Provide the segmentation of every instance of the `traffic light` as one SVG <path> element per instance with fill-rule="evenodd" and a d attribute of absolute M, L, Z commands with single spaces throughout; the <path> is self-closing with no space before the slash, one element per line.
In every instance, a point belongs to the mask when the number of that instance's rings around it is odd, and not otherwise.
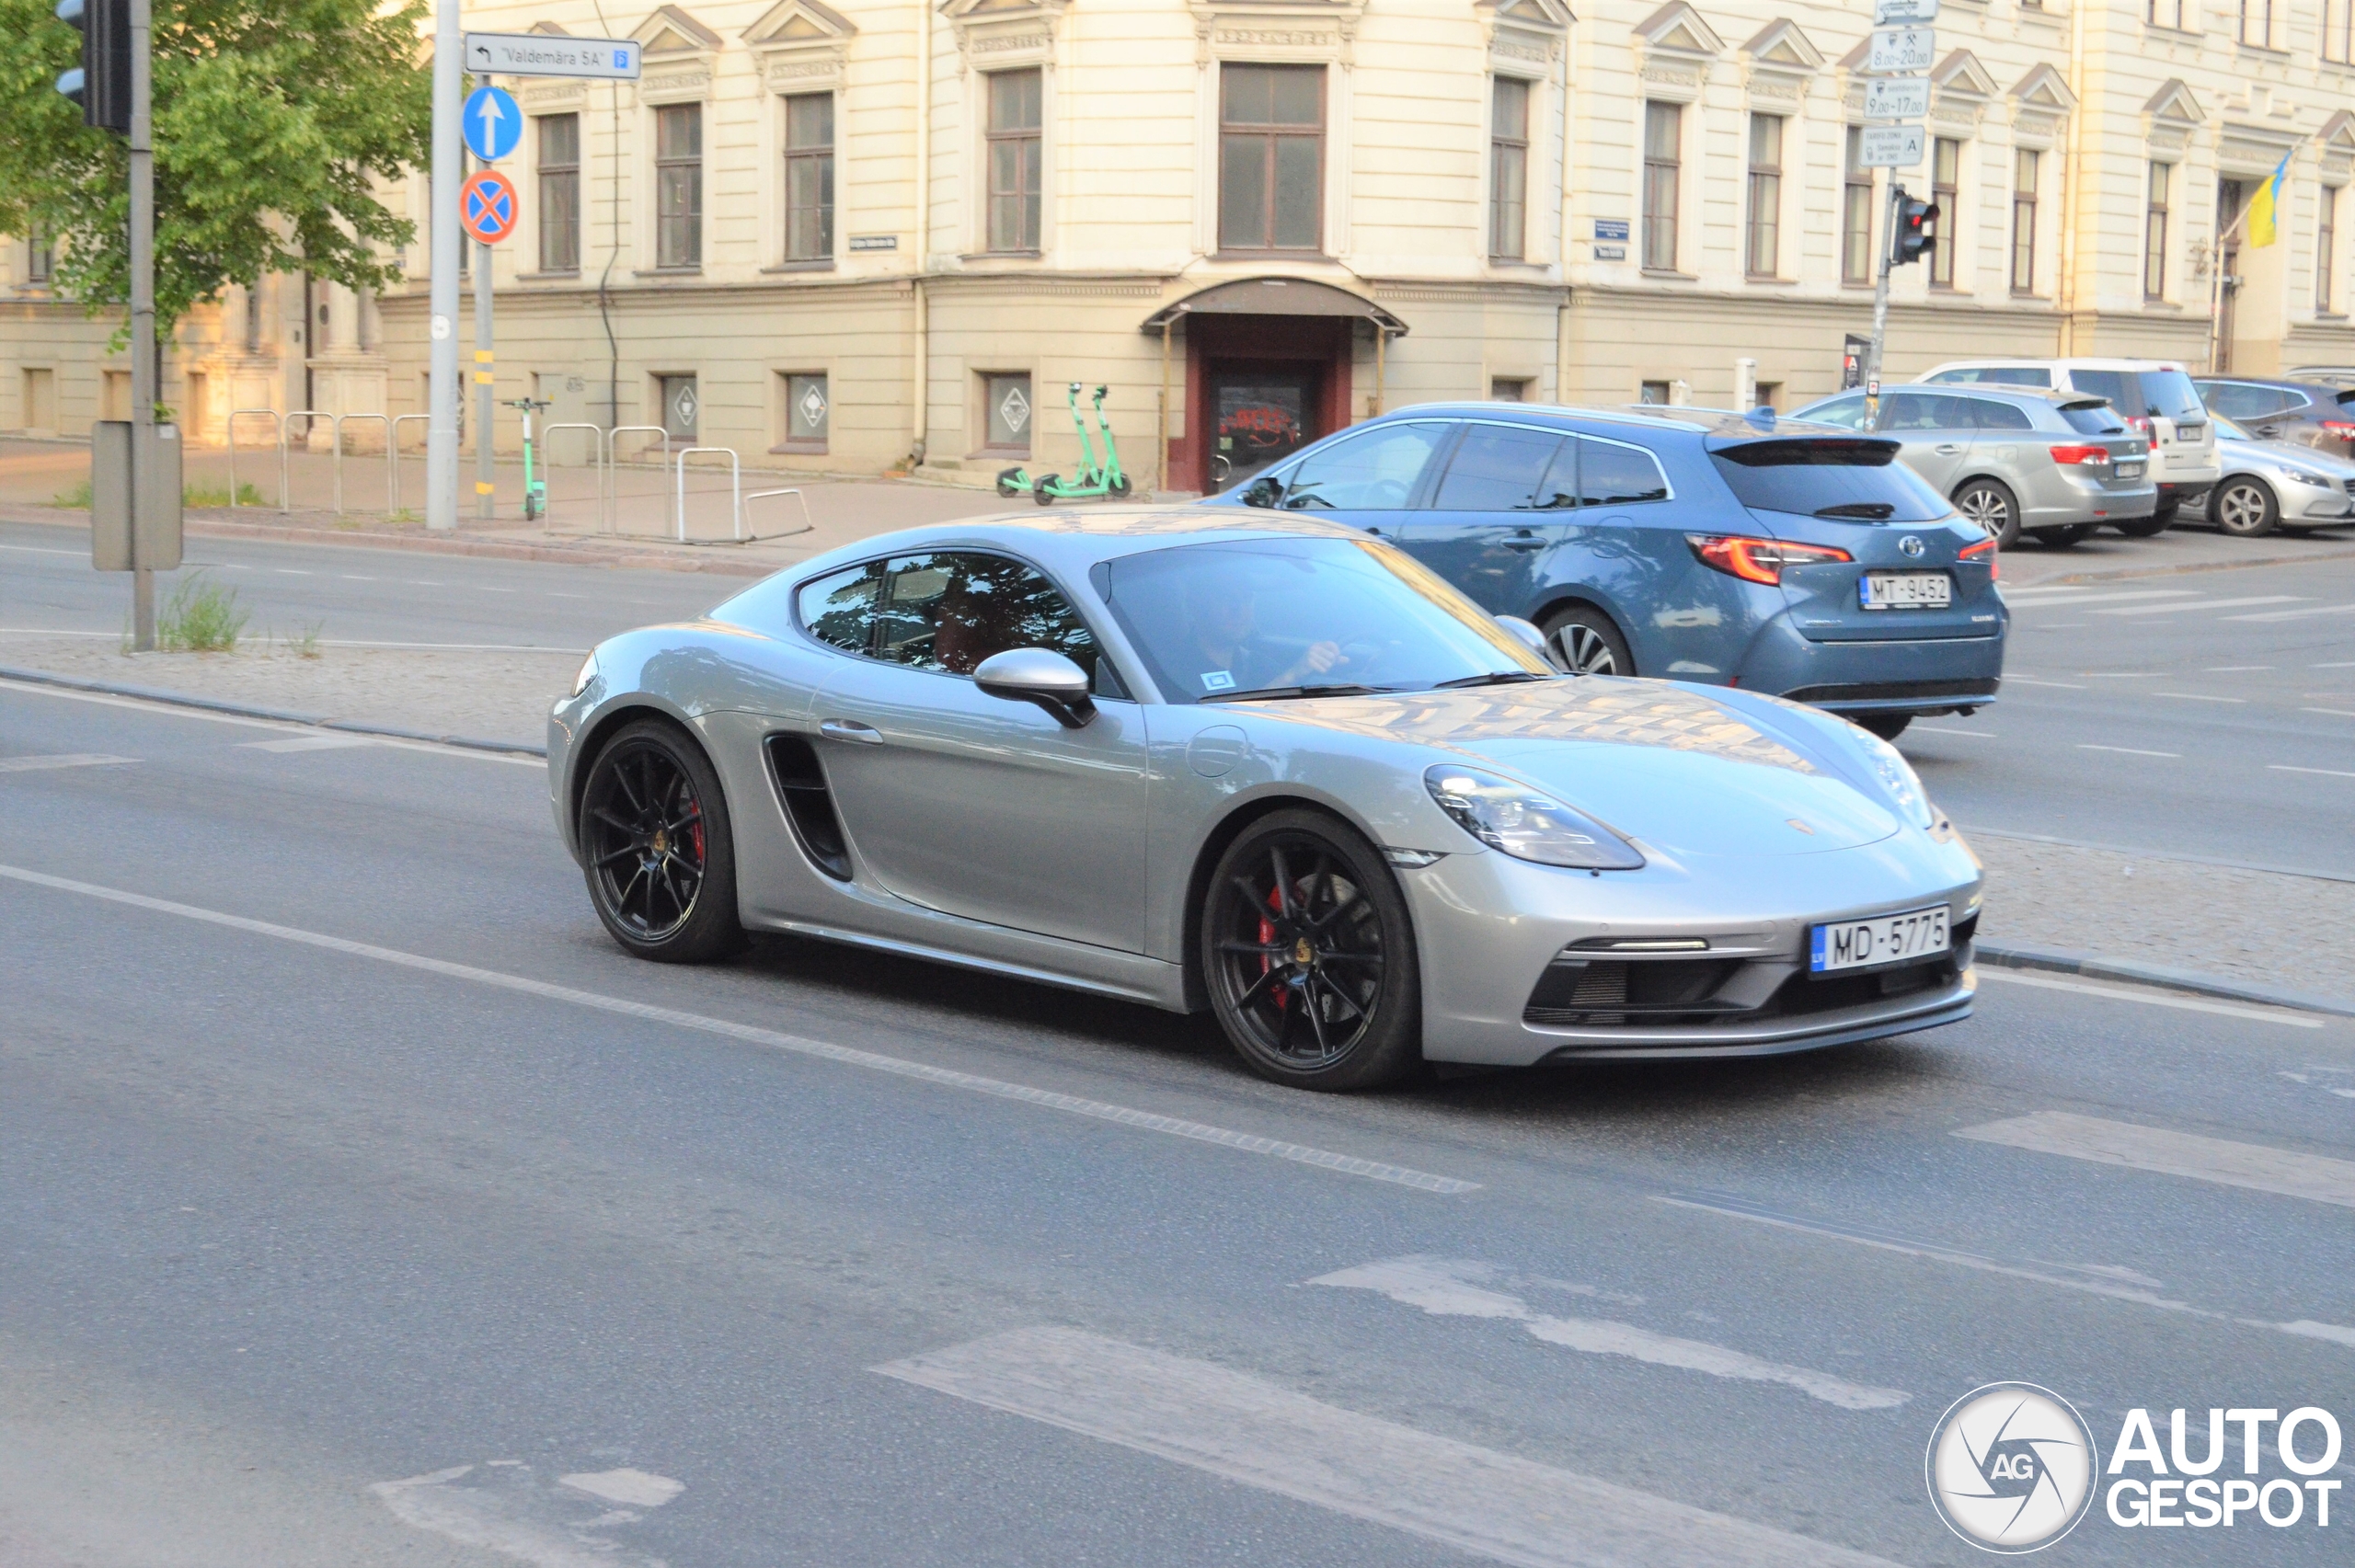
<path fill-rule="evenodd" d="M 1895 192 L 1896 218 L 1892 237 L 1891 265 L 1904 265 L 1917 261 L 1934 244 L 1940 211 L 1936 204 L 1913 200 L 1901 186 Z"/>
<path fill-rule="evenodd" d="M 130 132 L 132 94 L 130 0 L 59 0 L 55 15 L 82 33 L 82 64 L 61 74 L 56 83 L 57 91 L 82 107 L 86 124 L 124 134 Z"/>

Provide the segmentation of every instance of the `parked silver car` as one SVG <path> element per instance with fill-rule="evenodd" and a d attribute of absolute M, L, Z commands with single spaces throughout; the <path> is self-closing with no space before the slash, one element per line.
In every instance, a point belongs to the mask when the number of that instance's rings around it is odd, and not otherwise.
<path fill-rule="evenodd" d="M 2215 414 L 2222 476 L 2209 497 L 2207 519 L 2226 533 L 2246 537 L 2263 536 L 2278 528 L 2293 532 L 2355 523 L 2355 462 L 2334 457 L 2300 443 L 2258 439 L 2234 421 Z"/>
<path fill-rule="evenodd" d="M 599 916 L 623 949 L 653 960 L 698 961 L 734 950 L 749 929 L 830 940 L 1213 1016 L 1251 1069 L 1304 1088 L 1364 1088 L 1442 1059 L 1514 1067 L 1545 1060 L 1759 1055 L 1913 1032 L 1968 1015 L 1982 876 L 1973 854 L 1896 750 L 1838 716 L 1746 690 L 1557 672 L 1537 656 L 1534 627 L 1503 625 L 1401 550 L 1352 528 L 1293 512 L 1096 508 L 937 524 L 839 548 L 745 589 L 699 620 L 632 631 L 600 644 L 549 722 L 553 810 Z"/>
<path fill-rule="evenodd" d="M 1884 391 L 1877 418 L 1868 418 L 1866 393 L 1848 391 L 1797 410 L 1792 418 L 1893 437 L 1901 442 L 1901 458 L 2006 548 L 2025 533 L 2056 548 L 2074 545 L 2098 527 L 2147 518 L 2157 506 L 2157 488 L 2148 473 L 2148 444 L 2100 397 L 2005 385 L 1973 385 L 1967 391 L 1917 386 Z"/>

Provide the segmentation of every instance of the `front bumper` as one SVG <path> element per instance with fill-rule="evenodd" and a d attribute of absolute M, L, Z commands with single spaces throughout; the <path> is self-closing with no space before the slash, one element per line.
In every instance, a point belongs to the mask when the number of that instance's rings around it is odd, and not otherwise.
<path fill-rule="evenodd" d="M 1453 854 L 1399 878 L 1413 909 L 1423 972 L 1425 1055 L 1432 1059 L 1519 1067 L 1554 1059 L 1624 1059 L 1775 1054 L 1888 1036 L 1964 1019 L 1976 991 L 1970 945 L 1982 879 L 1975 860 L 1959 837 L 1938 841 L 1910 830 L 1860 848 L 1812 854 L 1676 859 L 1645 847 L 1653 862 L 1641 871 L 1597 876 L 1531 864 L 1492 851 Z M 1914 910 L 1946 902 L 1955 947 L 1940 961 L 1819 980 L 1808 977 L 1805 955 L 1813 923 Z M 1638 957 L 1595 945 L 1631 939 L 1706 941 L 1703 953 Z M 1675 965 L 1697 977 L 1688 996 L 1607 968 L 1667 979 Z M 1595 975 L 1606 988 L 1598 995 L 1582 991 L 1576 969 Z"/>
<path fill-rule="evenodd" d="M 2350 496 L 2344 487 L 2337 486 L 2326 487 L 2286 480 L 2272 486 L 2279 502 L 2281 520 L 2285 521 L 2325 522 L 2344 521 L 2355 517 L 2355 496 Z"/>

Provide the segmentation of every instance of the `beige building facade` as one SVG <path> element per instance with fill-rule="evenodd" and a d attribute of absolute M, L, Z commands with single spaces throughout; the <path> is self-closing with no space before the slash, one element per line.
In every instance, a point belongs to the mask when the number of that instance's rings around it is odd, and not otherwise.
<path fill-rule="evenodd" d="M 1098 385 L 1137 483 L 1193 491 L 1232 482 L 1298 443 L 1382 409 L 1439 398 L 1798 403 L 1839 385 L 1844 338 L 1868 330 L 1890 175 L 1856 167 L 1870 0 L 1793 8 L 1766 0 L 709 0 L 604 16 L 643 46 L 638 84 L 511 80 L 529 123 L 505 170 L 523 192 L 521 227 L 492 257 L 500 397 L 546 397 L 551 421 L 643 427 L 619 442 L 729 447 L 749 465 L 962 478 L 1079 466 L 1065 389 Z M 1944 210 L 1932 256 L 1896 273 L 1888 358 L 1892 376 L 1983 352 L 2156 355 L 2253 372 L 2354 358 L 2345 187 L 2355 175 L 2348 0 L 1945 0 L 1922 166 L 1894 177 Z M 387 192 L 421 226 L 399 285 L 378 297 L 277 276 L 183 323 L 169 357 L 166 394 L 200 439 L 218 441 L 236 409 L 333 412 L 362 442 L 425 407 L 427 189 L 420 177 Z M 128 394 L 105 324 L 49 295 L 38 245 L 10 242 L 0 319 L 0 428 L 76 434 Z M 470 7 L 469 28 L 599 34 L 598 5 L 551 0 Z M 2277 243 L 2215 242 L 2286 155 Z"/>

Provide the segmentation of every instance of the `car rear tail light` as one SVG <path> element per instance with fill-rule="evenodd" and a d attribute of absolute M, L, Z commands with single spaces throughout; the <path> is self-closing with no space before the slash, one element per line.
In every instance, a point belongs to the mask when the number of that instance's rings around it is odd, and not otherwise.
<path fill-rule="evenodd" d="M 2153 423 L 2147 416 L 2126 416 L 2123 420 L 2129 428 L 2149 439 L 2153 433 Z"/>
<path fill-rule="evenodd" d="M 1698 559 L 1706 566 L 1748 581 L 1769 586 L 1779 585 L 1785 567 L 1853 561 L 1851 554 L 1842 549 L 1743 536 L 1688 535 L 1688 544 Z"/>
<path fill-rule="evenodd" d="M 1958 553 L 1958 561 L 1971 561 L 1982 555 L 1986 557 L 1991 572 L 1991 581 L 2000 579 L 2000 562 L 1997 539 L 1992 537 L 1965 547 Z"/>
<path fill-rule="evenodd" d="M 2343 441 L 2355 442 L 2355 421 L 2326 419 L 2320 422 L 2321 428 L 2328 436 Z"/>
<path fill-rule="evenodd" d="M 2049 449 L 2055 464 L 2065 465 L 2103 465 L 2111 462 L 2111 454 L 2106 447 L 2089 445 L 2057 445 Z"/>

